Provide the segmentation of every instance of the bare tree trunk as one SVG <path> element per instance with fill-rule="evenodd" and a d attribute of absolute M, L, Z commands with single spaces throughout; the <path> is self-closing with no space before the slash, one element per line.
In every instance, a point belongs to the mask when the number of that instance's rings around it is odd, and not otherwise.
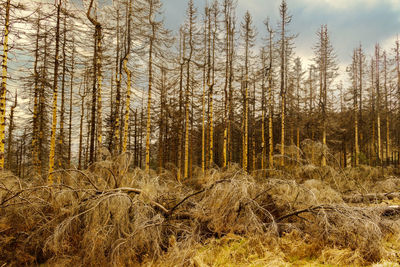
<path fill-rule="evenodd" d="M 164 145 L 165 147 L 164 138 L 164 123 L 165 101 L 165 93 L 166 87 L 165 83 L 166 77 L 166 72 L 164 67 L 162 65 L 161 70 L 161 80 L 160 101 L 160 109 L 159 126 L 159 130 L 158 151 L 158 171 L 160 174 L 164 166 Z"/>
<path fill-rule="evenodd" d="M 261 86 L 262 90 L 261 103 L 261 113 L 262 111 L 261 118 L 261 147 L 262 151 L 261 160 L 261 169 L 264 177 L 265 174 L 265 171 L 264 171 L 266 163 L 266 155 L 265 134 L 265 78 L 267 74 L 266 71 L 270 71 L 271 70 L 266 70 L 266 63 L 264 47 L 261 51 L 262 71 L 262 82 Z"/>
<path fill-rule="evenodd" d="M 121 71 L 122 71 L 120 64 L 120 33 L 119 18 L 120 20 L 119 11 L 119 7 L 117 10 L 117 25 L 116 36 L 117 48 L 116 46 L 115 70 L 116 92 L 115 105 L 112 110 L 112 120 L 113 126 L 111 130 L 111 134 L 109 142 L 109 149 L 112 154 L 118 154 L 120 145 L 120 116 L 119 111 L 120 113 L 121 95 L 121 79 L 122 75 Z"/>
<path fill-rule="evenodd" d="M 90 149 L 90 163 L 92 163 L 98 159 L 99 159 L 99 155 L 102 145 L 102 101 L 101 94 L 102 96 L 101 87 L 102 83 L 101 60 L 101 50 L 102 26 L 96 19 L 91 16 L 91 11 L 93 4 L 94 0 L 91 0 L 88 10 L 86 14 L 88 19 L 95 27 L 95 46 L 93 60 L 94 74 L 92 100 L 91 132 Z"/>
<path fill-rule="evenodd" d="M 255 123 L 256 118 L 255 111 L 255 99 L 256 87 L 255 78 L 254 76 L 253 87 L 252 106 L 252 171 L 255 171 L 256 169 L 256 140 L 255 127 L 256 121 Z"/>
<path fill-rule="evenodd" d="M 377 115 L 377 124 L 378 152 L 378 161 L 380 165 L 382 162 L 382 158 L 383 152 L 382 154 L 381 135 L 381 129 L 380 110 L 380 80 L 379 82 L 380 75 L 379 71 L 380 55 L 380 49 L 379 45 L 376 45 L 375 49 L 376 57 L 376 82 L 377 104 L 377 111 L 376 109 Z"/>
<path fill-rule="evenodd" d="M 58 57 L 59 49 L 59 42 L 60 36 L 59 38 L 60 24 L 60 15 L 61 3 L 57 3 L 57 13 L 56 36 L 56 41 L 54 70 L 53 91 L 53 97 L 52 116 L 51 139 L 50 145 L 49 166 L 49 174 L 51 174 L 54 170 L 55 151 L 56 137 L 57 115 L 57 107 L 58 85 L 58 73 L 59 61 Z M 53 175 L 48 175 L 48 182 L 50 185 L 53 184 Z"/>
<path fill-rule="evenodd" d="M 72 149 L 72 124 L 73 104 L 73 92 L 74 72 L 74 65 L 75 49 L 74 40 L 73 38 L 72 45 L 72 59 L 71 63 L 70 80 L 70 86 L 69 105 L 69 122 L 68 141 L 68 166 L 71 167 Z"/>
<path fill-rule="evenodd" d="M 230 9 L 232 4 L 226 1 L 224 4 L 224 9 L 225 29 L 226 33 L 225 40 L 226 44 L 225 45 L 225 73 L 224 96 L 224 108 L 223 123 L 224 127 L 223 138 L 223 162 L 222 167 L 225 168 L 228 163 L 228 129 L 229 125 L 228 110 L 229 103 L 228 90 L 229 76 L 231 75 L 229 67 L 230 61 L 229 63 L 230 57 L 230 49 L 231 45 L 230 41 L 231 19 Z"/>
<path fill-rule="evenodd" d="M 10 27 L 9 25 L 10 21 L 9 22 L 10 12 L 10 0 L 7 0 L 6 5 L 6 10 L 4 34 L 3 50 L 2 73 L 2 79 L 0 97 L 0 170 L 4 170 L 4 164 L 5 158 L 4 160 L 5 153 L 4 149 L 5 139 L 5 127 L 6 121 L 5 123 L 6 109 L 6 95 L 7 89 L 6 85 L 7 79 L 7 70 L 8 48 L 9 50 L 8 43 L 8 39 Z"/>
<path fill-rule="evenodd" d="M 15 97 L 14 103 L 11 107 L 9 122 L 8 138 L 7 161 L 8 165 L 7 167 L 10 171 L 12 167 L 12 150 L 13 138 L 14 122 L 14 111 L 17 105 L 17 94 L 16 92 Z"/>
<path fill-rule="evenodd" d="M 40 174 L 41 170 L 40 170 L 39 147 L 39 133 L 40 135 L 39 126 L 39 97 L 40 93 L 39 88 L 39 74 L 38 69 L 39 51 L 40 17 L 40 12 L 37 21 L 37 27 L 35 47 L 34 76 L 35 74 L 34 89 L 34 96 L 33 119 L 33 125 L 32 134 L 33 132 L 32 141 L 32 156 L 33 166 L 36 173 Z"/>
<path fill-rule="evenodd" d="M 185 102 L 185 134 L 184 157 L 184 174 L 183 178 L 185 179 L 189 178 L 189 118 L 190 120 L 189 111 L 190 113 L 189 106 L 189 102 L 191 82 L 191 65 L 192 57 L 194 49 L 193 39 L 194 11 L 193 4 L 190 0 L 189 4 L 188 17 L 189 15 L 188 22 L 188 36 L 189 54 L 187 58 L 185 58 L 186 64 L 186 75 Z"/>
<path fill-rule="evenodd" d="M 150 169 L 150 144 L 151 124 L 151 104 L 152 84 L 152 71 L 153 43 L 153 38 L 150 38 L 150 45 L 149 56 L 148 67 L 149 77 L 148 88 L 149 86 L 148 93 L 147 114 L 146 135 L 146 149 L 145 168 L 146 172 L 149 173 Z"/>
<path fill-rule="evenodd" d="M 185 35 L 181 29 L 180 34 L 180 63 L 179 61 L 180 67 L 179 89 L 179 110 L 178 131 L 178 149 L 177 170 L 177 178 L 179 182 L 181 180 L 182 172 L 182 145 L 183 139 L 182 130 L 183 132 L 182 125 L 182 120 L 184 119 L 183 114 L 183 75 L 184 61 L 185 47 L 186 49 L 185 42 Z"/>
<path fill-rule="evenodd" d="M 202 172 L 203 176 L 205 173 L 206 161 L 205 157 L 206 149 L 206 112 L 205 108 L 206 82 L 206 77 L 207 55 L 207 44 L 208 40 L 207 35 L 207 21 L 208 17 L 206 15 L 206 18 L 204 22 L 204 52 L 203 50 L 204 56 L 203 77 L 203 81 L 202 102 L 202 137 L 201 150 Z M 207 7 L 206 8 L 206 12 L 208 12 Z"/>
<path fill-rule="evenodd" d="M 65 85 L 66 63 L 66 15 L 64 15 L 63 26 L 63 34 L 62 55 L 63 60 L 62 65 L 62 70 L 61 91 L 61 96 L 60 117 L 59 127 L 58 154 L 58 167 L 61 168 L 65 165 L 64 158 L 64 149 L 65 135 L 64 131 L 65 117 Z"/>
<path fill-rule="evenodd" d="M 281 7 L 281 41 L 280 39 L 281 44 L 280 59 L 281 63 L 280 70 L 280 85 L 281 107 L 281 145 L 280 149 L 281 157 L 280 164 L 282 168 L 285 164 L 285 158 L 284 160 L 285 152 L 285 114 L 286 96 L 285 73 L 286 51 L 285 29 L 286 23 L 286 2 L 283 1 Z"/>
<path fill-rule="evenodd" d="M 130 107 L 131 89 L 131 72 L 128 68 L 127 65 L 128 59 L 127 57 L 124 61 L 124 69 L 127 76 L 127 91 L 125 112 L 124 125 L 124 131 L 123 145 L 122 152 L 125 153 L 127 149 L 128 126 L 129 124 Z"/>
<path fill-rule="evenodd" d="M 390 102 L 389 95 L 389 94 L 387 86 L 387 61 L 386 52 L 383 53 L 384 61 L 384 83 L 385 99 L 385 103 L 386 123 L 386 164 L 389 165 L 389 160 L 391 151 L 390 140 L 390 116 L 389 118 L 390 107 L 389 100 Z"/>
<path fill-rule="evenodd" d="M 357 85 L 358 79 L 357 74 L 358 76 L 357 65 L 357 53 L 355 50 L 353 57 L 353 99 L 354 119 L 354 137 L 355 143 L 354 141 L 355 151 L 355 166 L 359 166 L 359 147 L 358 134 L 359 136 L 358 129 L 358 113 L 359 113 L 357 101 L 358 100 L 358 96 L 357 94 L 358 90 Z"/>

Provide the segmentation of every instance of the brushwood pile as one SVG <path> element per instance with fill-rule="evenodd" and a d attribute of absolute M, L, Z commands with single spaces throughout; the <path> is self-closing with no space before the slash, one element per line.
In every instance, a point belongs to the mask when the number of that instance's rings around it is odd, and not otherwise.
<path fill-rule="evenodd" d="M 59 170 L 53 173 L 54 184 L 49 185 L 46 180 L 36 177 L 21 179 L 8 172 L 0 173 L 0 265 L 18 266 L 40 264 L 51 266 L 201 266 L 248 265 L 253 264 L 276 266 L 287 266 L 299 260 L 313 258 L 318 264 L 362 265 L 386 262 L 400 264 L 400 210 L 399 205 L 400 179 L 394 175 L 394 169 L 363 166 L 339 170 L 331 167 L 318 167 L 310 164 L 295 166 L 289 169 L 268 171 L 249 174 L 234 165 L 225 170 L 210 169 L 203 175 L 200 170 L 190 179 L 178 181 L 174 170 L 146 173 L 139 169 L 131 169 L 131 155 L 125 153 L 114 159 L 96 163 L 86 170 Z"/>

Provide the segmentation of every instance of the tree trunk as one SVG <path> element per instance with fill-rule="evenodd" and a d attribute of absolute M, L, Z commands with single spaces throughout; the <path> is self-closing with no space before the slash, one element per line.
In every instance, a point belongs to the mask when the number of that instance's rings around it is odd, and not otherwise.
<path fill-rule="evenodd" d="M 150 46 L 149 53 L 148 70 L 149 75 L 148 88 L 148 94 L 147 113 L 146 134 L 146 149 L 145 166 L 145 170 L 148 174 L 150 171 L 150 144 L 151 124 L 151 112 L 152 82 L 152 77 L 153 73 L 152 71 L 152 67 L 153 61 L 152 63 L 153 57 L 153 38 L 150 38 Z"/>
<path fill-rule="evenodd" d="M 2 79 L 0 97 L 0 170 L 4 170 L 4 164 L 5 158 L 4 160 L 5 153 L 4 149 L 5 141 L 5 132 L 6 100 L 6 95 L 7 89 L 6 85 L 7 79 L 7 70 L 8 48 L 9 50 L 8 43 L 8 39 L 10 27 L 9 25 L 10 9 L 10 0 L 7 0 L 6 5 L 6 10 L 4 34 L 3 50 L 2 73 Z"/>
<path fill-rule="evenodd" d="M 128 56 L 124 61 L 124 70 L 127 76 L 127 90 L 126 101 L 125 106 L 126 104 L 125 110 L 124 127 L 123 146 L 122 151 L 124 154 L 127 150 L 128 132 L 129 121 L 130 109 L 131 87 L 131 72 L 128 68 L 127 66 L 128 60 Z"/>
<path fill-rule="evenodd" d="M 380 108 L 380 83 L 379 79 L 380 75 L 379 71 L 380 55 L 380 50 L 379 45 L 376 45 L 376 83 L 377 103 L 377 109 L 376 107 L 377 113 L 377 124 L 378 152 L 378 161 L 380 165 L 382 162 L 382 157 L 383 153 L 382 152 L 381 133 L 381 127 Z"/>
<path fill-rule="evenodd" d="M 8 153 L 7 157 L 7 161 L 8 165 L 7 167 L 10 171 L 12 167 L 12 149 L 13 139 L 14 121 L 14 111 L 17 105 L 17 94 L 16 92 L 15 97 L 14 103 L 11 107 L 9 122 L 8 141 L 8 146 L 7 153 Z"/>
<path fill-rule="evenodd" d="M 51 175 L 54 170 L 55 151 L 56 137 L 57 115 L 57 107 L 58 85 L 58 69 L 59 61 L 58 57 L 59 49 L 59 45 L 60 17 L 61 3 L 57 3 L 57 16 L 56 33 L 55 56 L 54 71 L 53 90 L 53 94 L 52 115 L 51 138 L 50 146 L 49 165 L 49 169 L 48 184 L 53 184 L 53 175 Z"/>
<path fill-rule="evenodd" d="M 39 93 L 40 95 L 39 86 L 39 74 L 38 69 L 39 51 L 40 17 L 40 13 L 37 22 L 37 28 L 36 37 L 35 50 L 34 73 L 35 77 L 34 86 L 34 96 L 33 119 L 33 125 L 32 134 L 33 132 L 32 141 L 32 156 L 33 166 L 36 173 L 40 175 L 40 169 L 39 164 L 40 166 L 39 151 L 39 115 L 40 117 L 39 110 Z"/>
<path fill-rule="evenodd" d="M 261 86 L 262 90 L 261 107 L 261 147 L 262 151 L 261 160 L 261 169 L 264 177 L 265 171 L 264 172 L 265 167 L 266 154 L 265 135 L 265 78 L 267 73 L 266 72 L 265 57 L 265 53 L 264 49 L 262 49 L 261 54 L 262 66 L 263 70 L 262 73 L 262 82 Z"/>
<path fill-rule="evenodd" d="M 68 167 L 71 167 L 72 149 L 72 124 L 73 104 L 73 92 L 74 72 L 74 65 L 75 49 L 74 40 L 73 38 L 72 45 L 72 59 L 71 63 L 70 82 L 70 86 L 69 105 L 69 122 L 68 141 Z"/>
<path fill-rule="evenodd" d="M 64 167 L 65 162 L 64 161 L 64 148 L 65 136 L 64 132 L 65 118 L 65 85 L 66 63 L 66 15 L 64 15 L 63 28 L 63 36 L 62 55 L 63 59 L 62 64 L 62 70 L 61 91 L 61 95 L 60 120 L 59 125 L 58 156 L 58 167 L 60 168 Z"/>

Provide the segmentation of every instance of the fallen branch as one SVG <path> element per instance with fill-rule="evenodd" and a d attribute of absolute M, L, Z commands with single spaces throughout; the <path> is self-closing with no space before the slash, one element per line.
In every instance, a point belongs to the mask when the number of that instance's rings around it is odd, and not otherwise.
<path fill-rule="evenodd" d="M 99 190 L 98 188 L 89 177 L 89 176 L 84 173 L 83 171 L 76 169 L 64 169 L 66 170 L 60 169 L 62 170 L 56 170 L 48 174 L 48 176 L 49 176 L 55 173 L 62 172 L 68 173 L 70 171 L 77 172 L 86 178 L 91 185 L 97 190 Z"/>
<path fill-rule="evenodd" d="M 357 194 L 353 195 L 345 196 L 342 197 L 345 202 L 350 203 L 366 203 L 381 202 L 384 200 L 391 200 L 395 198 L 399 198 L 400 200 L 400 192 L 391 192 L 389 193 L 381 193 L 361 194 Z"/>
<path fill-rule="evenodd" d="M 381 212 L 381 216 L 389 217 L 392 216 L 400 215 L 400 205 L 392 205 L 394 206 L 390 206 L 383 208 Z"/>
<path fill-rule="evenodd" d="M 169 214 L 170 215 L 183 203 L 188 199 L 192 197 L 202 193 L 206 191 L 210 190 L 216 185 L 220 183 L 231 181 L 230 179 L 221 179 L 223 180 L 219 180 L 212 184 L 208 187 L 204 188 L 203 189 L 189 195 L 185 197 L 173 207 L 170 209 Z"/>
<path fill-rule="evenodd" d="M 329 210 L 331 211 L 335 209 L 333 206 L 330 206 L 320 205 L 318 206 L 312 206 L 308 208 L 299 210 L 293 212 L 282 216 L 277 219 L 276 222 L 281 222 L 281 221 L 290 217 L 295 216 L 299 217 L 300 214 L 305 213 L 313 213 L 320 210 L 328 211 Z"/>
<path fill-rule="evenodd" d="M 287 218 L 295 216 L 300 218 L 302 219 L 306 219 L 301 217 L 298 215 L 305 213 L 314 213 L 318 211 L 340 211 L 342 207 L 337 207 L 330 205 L 319 205 L 317 206 L 311 206 L 311 207 L 295 211 L 282 216 L 277 219 L 276 222 L 280 222 Z M 390 206 L 385 206 L 376 208 L 376 207 L 372 208 L 368 207 L 362 208 L 360 209 L 367 211 L 367 210 L 379 213 L 380 216 L 389 217 L 393 216 L 400 215 L 400 205 L 394 205 Z"/>
<path fill-rule="evenodd" d="M 97 194 L 101 194 L 109 192 L 121 192 L 128 193 L 141 194 L 145 195 L 145 193 L 143 190 L 135 188 L 125 187 L 120 187 L 122 188 L 108 189 L 110 190 L 101 191 L 97 191 Z M 156 201 L 149 200 L 150 204 L 162 211 L 164 214 L 165 215 L 169 214 L 170 212 L 169 210 L 159 203 L 155 202 Z"/>

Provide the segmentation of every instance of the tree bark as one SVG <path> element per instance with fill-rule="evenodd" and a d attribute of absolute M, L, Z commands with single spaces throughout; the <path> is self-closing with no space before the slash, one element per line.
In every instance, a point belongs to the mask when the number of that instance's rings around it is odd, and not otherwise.
<path fill-rule="evenodd" d="M 59 42 L 60 36 L 59 38 L 60 26 L 60 17 L 61 3 L 57 3 L 57 18 L 56 31 L 55 56 L 54 69 L 53 92 L 52 117 L 51 136 L 50 148 L 49 163 L 49 169 L 48 184 L 53 184 L 53 177 L 52 173 L 54 170 L 55 151 L 56 137 L 57 115 L 57 108 L 58 86 L 58 80 L 59 54 L 58 56 L 59 50 Z"/>

